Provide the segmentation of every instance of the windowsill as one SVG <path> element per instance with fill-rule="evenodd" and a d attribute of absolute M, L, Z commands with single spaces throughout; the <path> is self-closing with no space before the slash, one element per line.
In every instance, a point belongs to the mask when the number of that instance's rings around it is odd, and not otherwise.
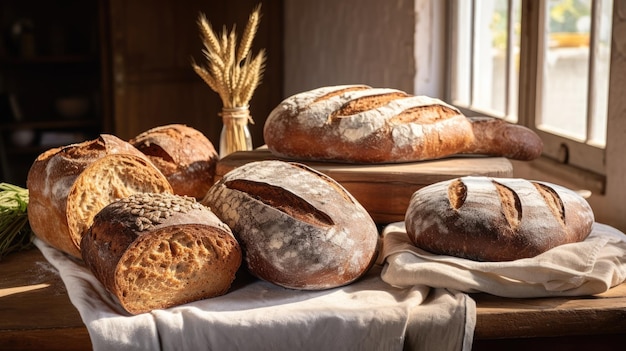
<path fill-rule="evenodd" d="M 527 179 L 545 181 L 564 186 L 576 191 L 587 192 L 591 192 L 591 195 L 605 195 L 606 176 L 595 173 L 569 165 L 561 163 L 547 157 L 541 157 L 532 161 L 520 161 L 512 160 L 514 176 Z"/>

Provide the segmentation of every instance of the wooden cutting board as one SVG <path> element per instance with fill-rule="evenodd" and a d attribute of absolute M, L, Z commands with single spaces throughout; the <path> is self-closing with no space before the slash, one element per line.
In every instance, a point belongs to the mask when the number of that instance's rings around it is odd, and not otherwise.
<path fill-rule="evenodd" d="M 413 193 L 424 186 L 438 182 L 468 175 L 479 175 L 495 177 L 512 177 L 513 171 L 511 162 L 507 158 L 496 157 L 460 156 L 438 160 L 392 164 L 381 164 L 371 165 L 305 161 L 295 161 L 307 165 L 333 178 L 348 190 L 364 207 L 370 214 L 377 224 L 385 224 L 404 220 L 404 216 L 410 200 Z M 275 156 L 265 147 L 251 151 L 244 151 L 236 152 L 225 157 L 218 162 L 216 170 L 216 181 L 229 171 L 237 167 L 253 161 L 272 160 L 289 160 Z"/>

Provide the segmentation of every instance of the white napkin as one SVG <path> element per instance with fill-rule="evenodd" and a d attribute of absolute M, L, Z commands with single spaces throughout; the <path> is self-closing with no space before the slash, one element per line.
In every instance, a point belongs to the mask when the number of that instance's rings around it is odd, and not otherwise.
<path fill-rule="evenodd" d="M 287 289 L 259 280 L 237 285 L 225 295 L 163 310 L 158 310 L 134 316 L 128 315 L 82 263 L 65 255 L 36 238 L 35 243 L 49 262 L 58 269 L 72 303 L 78 310 L 89 332 L 94 350 L 341 350 L 401 350 L 405 349 L 426 350 L 470 350 L 475 322 L 475 304 L 467 295 L 418 285 L 402 288 L 391 287 L 380 279 L 381 266 L 374 266 L 364 278 L 348 286 L 322 291 L 300 291 Z"/>
<path fill-rule="evenodd" d="M 389 225 L 383 230 L 384 246 L 381 258 L 386 262 L 381 276 L 384 281 L 395 287 L 407 287 L 417 285 L 424 285 L 436 288 L 447 288 L 469 293 L 484 292 L 499 296 L 521 298 L 555 296 L 579 296 L 601 293 L 626 280 L 626 235 L 613 227 L 595 222 L 591 233 L 584 242 L 562 245 L 547 251 L 535 257 L 507 262 L 480 262 L 449 256 L 432 254 L 414 246 L 407 235 L 403 221 Z"/>

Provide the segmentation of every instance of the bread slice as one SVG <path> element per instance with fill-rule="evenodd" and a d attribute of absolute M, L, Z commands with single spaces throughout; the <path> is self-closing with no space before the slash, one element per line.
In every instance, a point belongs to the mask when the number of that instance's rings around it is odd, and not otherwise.
<path fill-rule="evenodd" d="M 109 291 L 116 296 L 122 307 L 132 314 L 144 313 L 154 309 L 166 308 L 197 300 L 221 295 L 227 292 L 241 263 L 242 252 L 230 229 L 207 208 L 193 198 L 164 193 L 160 194 L 143 193 L 132 195 L 109 204 L 97 214 L 91 227 L 82 239 L 81 246 L 82 257 L 87 266 Z"/>
<path fill-rule="evenodd" d="M 114 200 L 139 192 L 173 192 L 170 184 L 160 171 L 140 152 L 127 142 L 111 135 L 102 135 L 96 139 L 49 150 L 40 155 L 34 162 L 29 171 L 27 179 L 27 187 L 29 191 L 29 200 L 28 217 L 33 232 L 42 240 L 54 247 L 77 258 L 81 257 L 79 247 L 81 237 L 89 227 L 96 213 Z"/>
<path fill-rule="evenodd" d="M 194 128 L 180 124 L 171 124 L 153 128 L 142 133 L 129 141 L 134 146 L 146 155 L 152 162 L 166 177 L 172 186 L 174 194 L 192 196 L 199 199 L 204 197 L 214 180 L 216 165 L 219 157 L 213 145 L 206 136 Z"/>

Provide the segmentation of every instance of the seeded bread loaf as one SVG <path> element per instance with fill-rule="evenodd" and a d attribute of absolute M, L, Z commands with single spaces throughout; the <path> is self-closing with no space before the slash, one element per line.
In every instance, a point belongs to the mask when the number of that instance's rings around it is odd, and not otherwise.
<path fill-rule="evenodd" d="M 166 177 L 172 186 L 174 194 L 191 196 L 199 199 L 203 198 L 213 182 L 217 162 L 219 158 L 214 146 L 204 134 L 194 128 L 180 124 L 171 124 L 153 128 L 142 133 L 129 141 L 134 146 L 146 155 L 152 162 Z"/>
<path fill-rule="evenodd" d="M 249 271 L 260 278 L 287 288 L 307 290 L 320 290 L 349 284 L 363 275 L 375 261 L 378 252 L 379 240 L 377 228 L 366 210 L 340 185 L 332 179 L 304 165 L 279 161 L 259 161 L 245 164 L 227 173 L 211 188 L 202 202 L 213 210 L 220 219 L 230 226 L 242 246 Z"/>
<path fill-rule="evenodd" d="M 133 315 L 226 294 L 242 261 L 241 250 L 230 229 L 207 208 L 193 198 L 164 193 L 160 194 L 135 194 L 107 205 L 95 217 L 92 225 L 81 241 L 82 258 L 86 265 L 110 292 L 117 297 L 122 307 Z"/>
<path fill-rule="evenodd" d="M 470 176 L 436 183 L 417 190 L 411 198 L 405 220 L 408 236 L 416 246 L 433 253 L 460 257 L 478 261 L 508 261 L 535 256 L 559 245 L 583 241 L 589 235 L 594 219 L 594 214 L 587 201 L 575 192 L 564 187 L 549 183 L 520 179 L 477 177 Z"/>
<path fill-rule="evenodd" d="M 436 159 L 457 154 L 484 154 L 522 160 L 530 160 L 539 157 L 543 148 L 542 140 L 530 129 L 494 118 L 468 119 L 457 109 L 439 100 L 423 96 L 413 96 L 402 91 L 391 89 L 373 88 L 363 85 L 347 85 L 320 88 L 294 95 L 286 99 L 271 112 L 264 125 L 264 140 L 271 152 L 280 157 L 307 160 L 322 160 L 353 163 L 378 163 L 403 162 Z"/>
<path fill-rule="evenodd" d="M 34 162 L 29 171 L 26 184 L 29 191 L 28 219 L 33 232 L 42 240 L 54 247 L 73 256 L 80 258 L 79 248 L 81 237 L 90 225 L 96 213 L 105 206 L 116 199 L 138 192 L 171 192 L 172 188 L 161 172 L 153 166 L 146 157 L 129 143 L 111 135 L 104 134 L 96 139 L 49 150 L 41 154 Z"/>

